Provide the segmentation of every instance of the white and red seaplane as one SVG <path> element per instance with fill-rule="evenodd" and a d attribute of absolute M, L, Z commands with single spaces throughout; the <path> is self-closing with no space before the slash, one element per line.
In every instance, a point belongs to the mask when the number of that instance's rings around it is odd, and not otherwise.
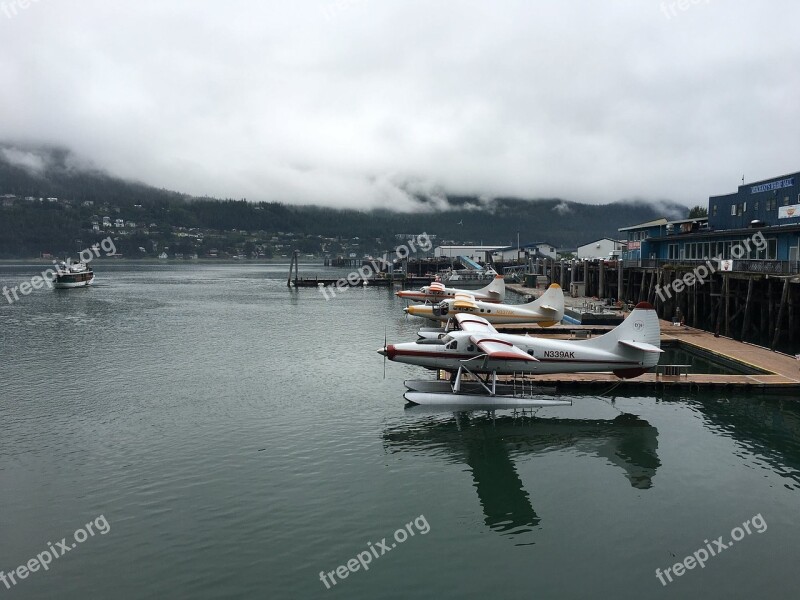
<path fill-rule="evenodd" d="M 557 284 L 552 284 L 538 299 L 526 304 L 516 305 L 489 303 L 478 300 L 470 293 L 458 293 L 454 298 L 443 300 L 437 304 L 429 305 L 412 305 L 404 309 L 408 314 L 433 320 L 450 322 L 458 314 L 468 314 L 482 317 L 489 322 L 495 324 L 522 323 L 536 323 L 542 327 L 549 327 L 558 323 L 564 318 L 564 298 L 562 288 Z M 420 330 L 420 337 L 436 337 L 450 328 L 446 326 L 444 329 L 428 328 Z"/>
<path fill-rule="evenodd" d="M 493 303 L 501 303 L 505 298 L 505 284 L 502 275 L 498 275 L 486 286 L 477 290 L 465 290 L 454 288 L 449 288 L 439 281 L 436 281 L 427 286 L 423 286 L 420 290 L 404 290 L 396 292 L 396 296 L 405 299 L 420 302 L 438 303 L 446 299 L 453 299 L 458 294 L 467 294 L 472 296 L 477 300 Z"/>
<path fill-rule="evenodd" d="M 532 394 L 518 394 L 515 384 L 497 383 L 497 375 L 513 375 L 585 372 L 611 372 L 620 378 L 634 378 L 650 370 L 658 364 L 660 350 L 660 327 L 656 312 L 650 303 L 641 302 L 620 325 L 603 335 L 588 340 L 564 340 L 500 333 L 484 318 L 470 314 L 460 314 L 455 317 L 461 330 L 450 332 L 440 339 L 423 339 L 416 342 L 386 345 L 377 351 L 392 361 L 422 366 L 429 369 L 449 371 L 451 381 L 412 380 L 404 382 L 407 388 L 404 398 L 413 404 L 432 405 L 456 404 L 485 406 L 497 403 L 503 407 L 520 406 L 548 406 L 570 404 L 563 400 L 547 400 Z M 474 377 L 474 381 L 463 381 L 465 373 Z"/>

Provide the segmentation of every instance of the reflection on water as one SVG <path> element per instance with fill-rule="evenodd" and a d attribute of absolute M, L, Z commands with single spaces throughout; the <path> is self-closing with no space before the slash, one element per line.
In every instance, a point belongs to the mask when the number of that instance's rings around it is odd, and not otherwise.
<path fill-rule="evenodd" d="M 753 453 L 764 459 L 775 471 L 793 481 L 786 486 L 800 491 L 800 409 L 795 400 L 784 401 L 773 399 L 757 401 L 736 397 L 703 402 L 695 407 L 704 416 L 711 431 L 731 437 L 746 451 L 741 455 L 750 461 Z"/>
<path fill-rule="evenodd" d="M 406 452 L 421 454 L 444 455 L 446 460 L 465 463 L 469 466 L 487 526 L 500 533 L 514 535 L 529 531 L 540 522 L 513 462 L 516 457 L 560 451 L 567 448 L 581 455 L 595 455 L 622 469 L 632 486 L 639 489 L 650 489 L 656 470 L 661 464 L 657 454 L 658 430 L 642 418 L 629 414 L 621 414 L 612 420 L 592 420 L 506 416 L 494 417 L 480 417 L 467 413 L 456 413 L 451 418 L 430 417 L 385 429 L 383 433 L 384 446 L 389 453 Z"/>

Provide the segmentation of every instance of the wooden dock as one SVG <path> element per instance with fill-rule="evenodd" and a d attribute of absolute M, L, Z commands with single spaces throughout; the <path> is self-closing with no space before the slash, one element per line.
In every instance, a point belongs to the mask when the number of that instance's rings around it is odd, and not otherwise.
<path fill-rule="evenodd" d="M 660 320 L 662 344 L 679 343 L 700 354 L 707 355 L 710 359 L 733 365 L 741 365 L 759 373 L 745 375 L 703 374 L 666 375 L 657 373 L 646 373 L 635 378 L 622 380 L 611 373 L 577 373 L 536 375 L 531 379 L 537 384 L 554 387 L 560 391 L 580 389 L 598 391 L 617 389 L 625 391 L 674 389 L 684 391 L 698 391 L 704 389 L 733 390 L 770 394 L 800 395 L 800 359 L 759 346 L 738 341 L 693 328 L 674 326 L 671 322 Z M 531 333 L 537 335 L 552 335 L 564 338 L 571 338 L 583 331 L 595 336 L 612 328 L 599 326 L 558 326 L 549 328 L 520 324 L 497 326 L 498 330 L 510 333 Z"/>

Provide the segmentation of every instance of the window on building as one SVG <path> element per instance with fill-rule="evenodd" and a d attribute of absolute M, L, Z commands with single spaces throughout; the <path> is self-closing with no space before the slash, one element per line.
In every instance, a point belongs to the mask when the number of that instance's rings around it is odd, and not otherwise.
<path fill-rule="evenodd" d="M 743 202 L 742 207 L 742 212 L 746 212 L 747 208 L 747 203 L 745 202 Z"/>
<path fill-rule="evenodd" d="M 712 216 L 717 216 L 717 204 L 713 204 L 712 207 Z"/>
<path fill-rule="evenodd" d="M 767 260 L 777 260 L 777 239 L 773 238 L 767 240 Z"/>
<path fill-rule="evenodd" d="M 785 196 L 787 197 L 784 197 L 783 204 L 784 206 L 788 206 L 789 202 L 789 196 Z"/>
<path fill-rule="evenodd" d="M 757 212 L 759 208 L 759 202 L 757 201 L 755 202 L 754 203 L 754 207 L 753 207 L 755 212 Z"/>
<path fill-rule="evenodd" d="M 731 207 L 731 213 L 730 211 L 731 216 L 735 216 L 737 212 L 737 209 L 736 204 L 732 204 Z"/>
<path fill-rule="evenodd" d="M 678 244 L 669 244 L 668 247 L 668 259 L 677 259 L 678 257 Z"/>

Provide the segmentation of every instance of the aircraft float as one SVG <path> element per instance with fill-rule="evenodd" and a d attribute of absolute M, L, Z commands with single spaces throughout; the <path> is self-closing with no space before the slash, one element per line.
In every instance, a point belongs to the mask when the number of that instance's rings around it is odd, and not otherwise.
<path fill-rule="evenodd" d="M 433 370 L 445 370 L 451 374 L 451 381 L 411 380 L 406 382 L 405 399 L 413 404 L 436 405 L 457 403 L 465 405 L 473 404 L 481 406 L 496 403 L 508 407 L 566 405 L 569 401 L 547 399 L 516 393 L 516 384 L 497 384 L 497 374 L 539 374 L 610 371 L 620 378 L 634 378 L 650 370 L 658 364 L 660 349 L 660 328 L 657 314 L 651 304 L 641 301 L 620 325 L 603 335 L 587 340 L 548 339 L 523 335 L 499 333 L 485 318 L 471 314 L 459 314 L 455 317 L 461 330 L 448 333 L 440 339 L 424 339 L 409 343 L 386 344 L 377 351 L 390 360 L 424 367 Z M 473 376 L 476 381 L 462 381 L 465 373 Z"/>
<path fill-rule="evenodd" d="M 493 303 L 502 303 L 505 297 L 505 284 L 502 275 L 497 275 L 489 285 L 477 290 L 465 290 L 454 288 L 449 288 L 439 281 L 434 282 L 427 286 L 423 286 L 420 290 L 404 290 L 396 292 L 396 296 L 412 301 L 437 303 L 447 299 L 454 299 L 457 294 L 465 294 L 473 296 L 476 300 Z"/>

